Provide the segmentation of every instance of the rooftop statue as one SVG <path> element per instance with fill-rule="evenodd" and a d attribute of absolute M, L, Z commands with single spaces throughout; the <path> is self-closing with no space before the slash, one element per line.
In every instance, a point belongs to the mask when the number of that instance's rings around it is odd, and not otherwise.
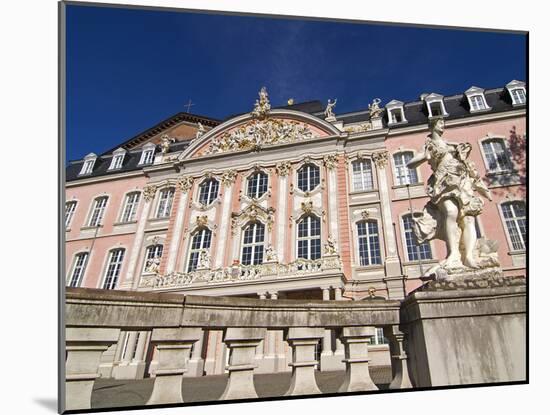
<path fill-rule="evenodd" d="M 443 139 L 444 121 L 441 117 L 430 121 L 430 132 L 422 150 L 408 162 L 408 167 L 413 168 L 427 161 L 433 173 L 428 180 L 427 191 L 430 201 L 425 205 L 422 216 L 413 218 L 413 228 L 419 243 L 436 238 L 445 241 L 447 248 L 447 258 L 431 269 L 425 274 L 430 275 L 435 274 L 438 279 L 452 279 L 452 275 L 485 268 L 499 267 L 495 242 L 483 239 L 477 240 L 475 225 L 475 217 L 481 213 L 483 206 L 483 201 L 480 195 L 492 201 L 491 192 L 482 180 L 473 162 L 468 160 L 472 145 L 465 143 L 449 143 Z"/>
<path fill-rule="evenodd" d="M 335 116 L 333 110 L 337 102 L 337 99 L 335 99 L 332 103 L 330 98 L 328 101 L 325 111 L 325 117 L 328 118 L 334 118 Z"/>
<path fill-rule="evenodd" d="M 383 111 L 384 110 L 379 107 L 380 102 L 382 101 L 378 98 L 374 98 L 376 99 L 373 99 L 372 104 L 369 104 L 368 107 L 370 118 L 373 118 L 380 117 Z"/>
<path fill-rule="evenodd" d="M 197 139 L 201 137 L 206 131 L 202 123 L 198 122 L 198 129 L 197 129 L 195 138 Z"/>

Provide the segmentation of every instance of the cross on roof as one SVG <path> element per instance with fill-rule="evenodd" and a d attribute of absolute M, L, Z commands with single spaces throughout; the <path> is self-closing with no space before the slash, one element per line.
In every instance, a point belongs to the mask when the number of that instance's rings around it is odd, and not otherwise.
<path fill-rule="evenodd" d="M 189 99 L 188 103 L 183 106 L 186 107 L 187 107 L 187 113 L 191 112 L 190 111 L 190 107 L 196 104 L 192 103 L 191 99 Z"/>

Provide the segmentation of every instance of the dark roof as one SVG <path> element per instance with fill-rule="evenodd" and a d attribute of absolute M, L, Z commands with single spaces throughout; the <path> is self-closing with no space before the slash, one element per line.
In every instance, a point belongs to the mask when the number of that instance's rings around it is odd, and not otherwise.
<path fill-rule="evenodd" d="M 185 120 L 193 122 L 199 121 L 205 125 L 215 127 L 222 122 L 208 117 L 187 113 L 178 113 L 108 151 L 97 158 L 92 175 L 78 176 L 84 160 L 70 162 L 66 169 L 66 182 L 86 177 L 94 177 L 141 169 L 144 166 L 138 166 L 142 151 L 134 150 L 126 154 L 122 168 L 112 171 L 108 170 L 111 160 L 111 152 L 120 147 L 130 147 L 142 142 L 177 123 Z M 403 104 L 407 123 L 389 126 L 392 129 L 425 124 L 429 121 L 426 106 L 423 101 L 419 100 Z M 483 113 L 498 113 L 514 109 L 511 99 L 505 88 L 485 89 L 485 96 L 487 103 L 491 109 Z M 446 110 L 450 115 L 444 119 L 458 119 L 471 116 L 467 99 L 464 94 L 443 97 Z M 290 109 L 308 113 L 324 119 L 324 108 L 320 100 L 316 100 L 296 104 L 277 107 L 273 109 Z M 337 115 L 337 119 L 343 121 L 348 124 L 368 121 L 370 118 L 368 109 Z M 191 140 L 175 142 L 171 144 L 169 152 L 176 152 L 181 151 L 188 147 Z M 388 128 L 387 112 L 383 111 L 383 125 Z M 226 120 L 243 114 L 231 115 Z"/>
<path fill-rule="evenodd" d="M 206 126 L 214 127 L 220 124 L 222 122 L 216 119 L 201 115 L 183 112 L 180 112 L 164 120 L 152 127 L 127 140 L 121 144 L 106 151 L 101 155 L 106 155 L 111 153 L 115 150 L 120 147 L 127 149 L 141 143 L 178 123 L 184 121 L 195 122 L 200 122 Z"/>

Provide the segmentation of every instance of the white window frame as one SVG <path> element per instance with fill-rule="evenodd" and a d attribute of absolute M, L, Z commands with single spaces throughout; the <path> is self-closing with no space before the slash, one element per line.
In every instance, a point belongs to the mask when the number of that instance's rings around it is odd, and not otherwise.
<path fill-rule="evenodd" d="M 99 196 L 94 199 L 92 203 L 92 208 L 90 212 L 88 223 L 88 227 L 97 227 L 102 226 L 102 222 L 104 218 L 109 198 L 108 196 L 104 195 L 103 196 Z M 102 206 L 98 206 L 100 201 L 105 200 L 105 202 Z M 97 215 L 95 214 L 97 210 Z M 96 219 L 94 222 L 94 217 Z"/>
<path fill-rule="evenodd" d="M 495 136 L 489 135 L 479 140 L 479 144 L 483 159 L 485 164 L 486 170 L 488 174 L 510 173 L 514 171 L 514 165 L 510 156 L 510 151 L 508 147 L 508 143 L 506 139 L 502 136 Z M 486 153 L 484 144 L 487 142 L 494 142 L 498 141 L 502 143 L 504 154 L 507 160 L 508 168 L 504 169 L 496 169 L 498 170 L 491 169 L 490 163 Z M 491 146 L 494 151 L 494 147 L 492 144 Z M 494 155 L 496 153 L 493 151 Z"/>
<path fill-rule="evenodd" d="M 246 265 L 259 265 L 263 263 L 265 259 L 265 244 L 267 233 L 267 228 L 260 220 L 255 222 L 250 222 L 242 228 L 241 237 L 241 251 L 240 260 L 241 264 Z M 245 247 L 251 247 L 251 259 L 250 264 L 244 264 L 244 251 Z M 245 243 L 245 234 L 247 229 L 252 226 L 254 226 L 251 243 Z M 256 242 L 256 238 L 258 226 L 263 227 L 263 240 L 259 242 Z M 262 261 L 257 264 L 254 263 L 255 255 L 259 249 L 261 249 L 262 255 Z"/>
<path fill-rule="evenodd" d="M 387 113 L 388 120 L 388 124 L 389 126 L 403 124 L 408 122 L 406 118 L 405 117 L 404 107 L 404 103 L 400 101 L 396 100 L 392 100 L 385 106 Z M 402 120 L 398 122 L 393 122 L 392 112 L 394 111 L 396 110 L 400 111 L 400 113 Z"/>
<path fill-rule="evenodd" d="M 142 269 L 142 273 L 147 273 L 147 269 L 151 260 L 153 260 L 158 254 L 158 258 L 161 259 L 164 252 L 164 246 L 161 242 L 156 244 L 152 244 L 147 246 L 145 250 L 144 260 Z M 160 250 L 160 254 L 159 256 L 159 252 Z"/>
<path fill-rule="evenodd" d="M 297 259 L 316 260 L 320 259 L 323 255 L 322 236 L 322 222 L 319 216 L 313 214 L 309 214 L 301 217 L 296 223 L 295 236 L 296 234 L 296 241 L 295 250 Z M 319 253 L 319 258 L 312 259 L 312 240 L 319 239 L 320 252 Z M 307 241 L 307 257 L 305 258 L 299 256 L 299 241 Z M 305 220 L 308 220 L 307 227 L 307 236 L 303 237 L 299 237 L 299 227 L 300 223 Z M 319 221 L 319 235 L 312 236 L 311 234 L 312 232 L 311 219 L 314 218 Z"/>
<path fill-rule="evenodd" d="M 158 197 L 157 206 L 155 212 L 155 218 L 160 219 L 166 219 L 170 217 L 173 205 L 175 194 L 175 188 L 170 186 L 171 187 L 166 187 L 161 189 L 158 193 Z"/>
<path fill-rule="evenodd" d="M 255 199 L 259 199 L 263 197 L 268 192 L 269 188 L 269 175 L 261 170 L 257 170 L 247 177 L 246 184 L 246 194 L 248 198 Z M 256 191 L 254 195 L 249 194 L 249 186 L 252 181 L 256 181 L 255 185 Z M 265 176 L 265 190 L 262 192 L 260 192 L 260 185 L 262 176 Z"/>
<path fill-rule="evenodd" d="M 383 258 L 382 255 L 381 237 L 380 233 L 381 231 L 380 224 L 378 220 L 368 218 L 370 219 L 357 221 L 355 224 L 355 231 L 357 246 L 357 256 L 358 266 L 363 267 L 378 266 L 382 265 Z M 371 253 L 371 244 L 369 231 L 368 227 L 368 223 L 375 223 L 377 228 L 377 232 L 376 236 L 378 240 L 378 248 L 379 254 L 378 258 L 379 262 L 373 264 L 373 259 Z M 364 265 L 361 261 L 361 239 L 365 237 L 367 244 L 367 257 L 368 263 Z M 366 224 L 366 235 L 360 235 L 359 230 L 360 224 Z"/>
<path fill-rule="evenodd" d="M 523 247 L 519 249 L 515 248 L 508 228 L 508 222 L 509 220 L 505 217 L 504 212 L 503 205 L 508 204 L 519 203 L 523 203 L 527 214 L 527 207 L 524 200 L 505 200 L 499 204 L 499 211 L 507 239 L 510 250 L 510 252 L 526 252 L 527 242 L 523 237 L 519 228 L 517 221 L 518 216 L 513 212 L 514 217 L 513 222 L 517 233 L 521 240 Z M 525 220 L 527 221 L 527 216 L 525 216 Z"/>
<path fill-rule="evenodd" d="M 114 289 L 118 286 L 119 278 L 122 273 L 122 269 L 124 262 L 125 252 L 125 248 L 114 248 L 108 251 L 108 257 L 101 286 L 101 288 L 106 289 Z M 113 275 L 109 276 L 112 268 L 114 272 Z M 115 259 L 115 254 L 118 256 Z"/>
<path fill-rule="evenodd" d="M 139 165 L 149 165 L 154 163 L 155 151 L 156 147 L 155 145 L 151 143 L 147 143 L 147 144 L 143 146 L 143 149 L 140 158 Z"/>
<path fill-rule="evenodd" d="M 128 151 L 124 150 L 126 149 L 120 148 L 113 152 L 113 154 L 109 168 L 109 170 L 117 170 L 122 168 L 126 152 Z"/>
<path fill-rule="evenodd" d="M 89 259 L 90 254 L 87 250 L 82 252 L 79 252 L 74 255 L 73 264 L 71 268 L 71 271 L 68 276 L 66 283 L 67 287 L 80 287 L 83 281 Z M 77 280 L 75 284 L 72 283 L 76 276 Z M 83 257 L 82 264 L 79 260 Z M 78 270 L 78 274 L 77 277 L 75 274 Z"/>
<path fill-rule="evenodd" d="M 467 97 L 470 109 L 470 113 L 481 112 L 487 111 L 491 109 L 488 104 L 486 100 L 485 93 L 484 89 L 478 87 L 472 86 L 465 92 L 465 96 Z M 478 97 L 481 101 L 481 106 L 478 106 L 475 100 Z"/>
<path fill-rule="evenodd" d="M 310 161 L 307 161 L 300 166 L 296 171 L 296 188 L 301 192 L 309 194 L 318 189 L 320 185 L 322 180 L 321 173 L 321 168 L 316 164 Z M 306 168 L 308 169 L 306 182 L 307 186 L 307 190 L 300 189 L 300 181 L 299 179 L 300 175 L 300 171 Z M 317 169 L 319 180 L 317 184 L 313 187 L 311 187 L 312 176 L 311 169 L 310 167 Z"/>
<path fill-rule="evenodd" d="M 187 273 L 194 272 L 198 268 L 198 264 L 200 260 L 200 253 L 203 249 L 207 249 L 210 253 L 211 245 L 212 247 L 213 234 L 212 230 L 207 227 L 202 227 L 195 230 L 191 235 L 189 239 L 189 243 L 187 259 L 185 266 L 185 272 Z M 192 254 L 196 252 L 198 254 L 197 261 L 197 266 L 194 270 L 190 270 L 191 260 Z M 202 233 L 199 248 L 193 248 L 193 241 L 195 237 L 198 233 Z M 208 248 L 204 247 L 205 237 L 205 233 L 206 231 L 210 232 L 210 242 Z"/>
<path fill-rule="evenodd" d="M 220 190 L 220 182 L 217 178 L 211 177 L 203 180 L 197 188 L 197 197 L 198 203 L 204 206 L 209 206 L 217 200 L 219 196 Z M 202 190 L 207 186 L 209 187 L 206 191 L 206 200 L 204 203 L 201 199 Z M 213 190 L 215 181 L 217 184 L 215 193 Z"/>
<path fill-rule="evenodd" d="M 88 175 L 92 173 L 93 171 L 94 166 L 97 159 L 97 155 L 93 153 L 91 153 L 84 157 L 84 162 L 80 171 L 79 175 Z"/>
<path fill-rule="evenodd" d="M 405 183 L 400 183 L 398 172 L 398 166 L 395 157 L 399 155 L 402 155 L 406 153 L 411 153 L 413 158 L 415 155 L 414 151 L 405 149 L 403 149 L 396 152 L 391 155 L 391 160 L 393 168 L 393 175 L 395 186 L 406 186 L 407 184 L 412 185 L 421 184 L 421 179 L 417 168 L 408 168 L 405 163 L 403 168 L 408 170 L 407 179 Z M 415 173 L 417 182 L 412 183 L 410 180 L 410 172 L 412 171 Z"/>
<path fill-rule="evenodd" d="M 527 101 L 527 94 L 525 86 L 525 83 L 521 81 L 513 80 L 506 85 L 506 89 L 507 89 L 512 101 L 512 105 L 515 106 L 519 106 L 526 105 Z M 519 90 L 523 90 L 524 98 L 525 96 L 525 101 L 523 102 L 518 102 L 516 97 L 514 96 L 513 91 Z"/>
<path fill-rule="evenodd" d="M 449 115 L 446 109 L 444 102 L 444 98 L 441 94 L 432 93 L 431 94 L 424 96 L 423 99 L 426 105 L 428 112 L 428 118 L 445 117 Z M 431 104 L 439 103 L 442 113 L 443 114 L 437 115 L 432 115 L 432 109 Z"/>
<path fill-rule="evenodd" d="M 124 203 L 122 209 L 120 217 L 120 223 L 128 223 L 135 222 L 136 220 L 137 213 L 141 199 L 141 193 L 138 191 L 133 191 L 126 194 L 124 199 Z M 137 197 L 137 200 L 130 201 L 130 197 Z M 132 204 L 130 207 L 130 202 Z M 128 213 L 128 208 L 130 210 Z"/>
<path fill-rule="evenodd" d="M 75 214 L 77 205 L 78 205 L 78 201 L 74 200 L 69 200 L 71 201 L 66 201 L 65 206 L 65 227 L 68 228 L 71 224 Z M 67 210 L 70 205 L 72 209 Z"/>
<path fill-rule="evenodd" d="M 365 192 L 372 191 L 376 188 L 374 175 L 372 162 L 370 159 L 362 158 L 357 158 L 350 163 L 350 176 L 352 181 L 351 186 L 354 192 Z M 356 182 L 355 178 L 356 176 L 355 165 L 358 164 L 361 166 L 359 170 L 361 181 L 361 188 L 356 188 Z M 365 184 L 365 176 L 366 173 L 370 173 L 370 187 L 366 187 Z M 365 164 L 369 166 L 367 170 L 364 166 Z"/>

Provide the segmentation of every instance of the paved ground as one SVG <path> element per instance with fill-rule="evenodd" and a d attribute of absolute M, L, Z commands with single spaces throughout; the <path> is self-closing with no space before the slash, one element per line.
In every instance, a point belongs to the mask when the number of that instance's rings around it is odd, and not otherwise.
<path fill-rule="evenodd" d="M 92 408 L 98 408 L 139 405 L 145 405 L 152 392 L 154 378 L 147 379 L 130 381 L 125 380 L 99 379 L 95 382 L 92 394 Z M 218 375 L 196 378 L 184 378 L 182 389 L 183 398 L 185 402 L 196 402 L 217 400 L 222 394 L 227 382 L 228 375 Z M 281 396 L 289 389 L 291 373 L 278 373 L 276 374 L 263 374 L 254 376 L 255 387 L 259 397 L 268 397 Z M 336 393 L 343 382 L 345 371 L 336 371 L 334 372 L 316 372 L 316 380 L 322 392 L 327 393 Z M 391 381 L 391 366 L 386 366 L 370 367 L 371 377 L 380 389 L 386 389 Z"/>

